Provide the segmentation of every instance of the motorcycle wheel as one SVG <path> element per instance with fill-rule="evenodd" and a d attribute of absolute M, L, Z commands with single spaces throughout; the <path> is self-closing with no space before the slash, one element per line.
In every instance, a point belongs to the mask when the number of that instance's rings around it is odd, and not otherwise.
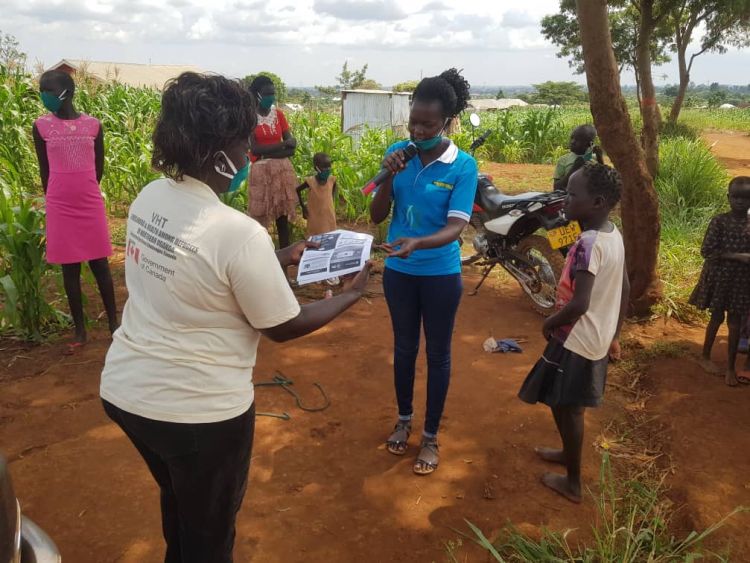
<path fill-rule="evenodd" d="M 561 277 L 565 261 L 563 257 L 559 251 L 552 249 L 547 239 L 537 235 L 531 235 L 520 242 L 516 249 L 517 253 L 523 256 L 528 265 L 528 274 L 535 280 L 530 285 L 519 282 L 522 288 L 531 300 L 532 306 L 536 311 L 545 316 L 551 315 L 555 309 L 557 283 Z"/>

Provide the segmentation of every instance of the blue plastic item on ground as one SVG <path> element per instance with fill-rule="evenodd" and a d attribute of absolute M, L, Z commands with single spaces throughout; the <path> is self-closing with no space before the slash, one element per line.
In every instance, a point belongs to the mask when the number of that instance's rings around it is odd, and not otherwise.
<path fill-rule="evenodd" d="M 510 338 L 497 340 L 493 338 L 489 338 L 482 344 L 485 351 L 493 353 L 506 353 L 510 352 L 519 353 L 524 352 L 516 340 Z"/>

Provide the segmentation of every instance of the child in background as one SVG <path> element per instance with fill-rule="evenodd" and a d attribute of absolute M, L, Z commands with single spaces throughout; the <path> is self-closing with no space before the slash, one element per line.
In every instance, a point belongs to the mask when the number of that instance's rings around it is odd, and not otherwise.
<path fill-rule="evenodd" d="M 566 216 L 579 222 L 583 232 L 568 254 L 557 292 L 557 312 L 546 320 L 543 326 L 543 335 L 549 342 L 542 356 L 526 378 L 519 393 L 521 400 L 530 403 L 542 402 L 550 407 L 562 441 L 562 449 L 536 448 L 536 452 L 543 460 L 564 465 L 568 474 L 545 473 L 542 480 L 545 485 L 573 502 L 581 502 L 581 481 L 580 474 L 585 408 L 600 406 L 605 387 L 609 355 L 618 356 L 618 337 L 627 308 L 629 288 L 625 267 L 623 240 L 617 228 L 609 220 L 609 213 L 620 199 L 621 181 L 618 172 L 606 165 L 594 164 L 573 173 L 570 179 L 565 207 Z"/>
<path fill-rule="evenodd" d="M 332 162 L 330 156 L 322 152 L 314 154 L 313 163 L 317 175 L 306 178 L 305 182 L 296 188 L 297 193 L 303 216 L 307 221 L 307 236 L 329 232 L 337 229 L 334 203 L 337 195 L 337 189 L 336 178 L 331 175 Z M 303 201 L 302 192 L 309 189 L 307 204 Z"/>
<path fill-rule="evenodd" d="M 47 71 L 40 78 L 41 101 L 50 112 L 36 120 L 32 130 L 46 202 L 46 258 L 49 263 L 61 265 L 65 289 L 75 328 L 75 339 L 68 346 L 67 353 L 72 355 L 87 339 L 83 311 L 80 280 L 81 262 L 88 262 L 97 282 L 109 322 L 109 329 L 113 334 L 118 325 L 114 290 L 108 260 L 112 253 L 104 203 L 99 185 L 104 169 L 104 138 L 101 123 L 93 117 L 77 112 L 72 104 L 76 86 L 71 76 L 63 71 Z"/>
<path fill-rule="evenodd" d="M 718 215 L 711 220 L 702 245 L 701 253 L 705 260 L 700 279 L 690 298 L 690 304 L 711 311 L 711 318 L 707 327 L 701 362 L 702 367 L 709 373 L 720 373 L 719 369 L 711 360 L 711 353 L 719 328 L 726 318 L 729 330 L 728 345 L 728 365 L 725 375 L 725 383 L 730 386 L 735 386 L 739 383 L 750 383 L 750 379 L 744 375 L 738 378 L 736 372 L 736 362 L 742 322 L 747 320 L 750 309 L 750 234 L 748 230 L 748 213 L 750 209 L 750 177 L 734 177 L 729 184 L 728 195 L 731 211 Z"/>
<path fill-rule="evenodd" d="M 248 180 L 249 200 L 248 214 L 266 228 L 271 221 L 275 222 L 280 248 L 286 248 L 290 243 L 290 233 L 289 220 L 295 218 L 296 206 L 294 188 L 298 180 L 290 159 L 294 154 L 297 144 L 284 114 L 276 105 L 276 90 L 272 81 L 267 75 L 258 75 L 249 86 L 249 91 L 257 99 L 257 124 L 251 136 L 251 166 Z"/>
<path fill-rule="evenodd" d="M 604 164 L 601 148 L 594 145 L 597 134 L 596 129 L 591 124 L 586 124 L 575 128 L 571 134 L 569 147 L 571 152 L 564 155 L 559 159 L 554 172 L 553 179 L 553 189 L 564 191 L 566 190 L 571 175 L 585 164 L 594 162 L 592 157 L 596 156 L 596 161 L 600 164 Z"/>

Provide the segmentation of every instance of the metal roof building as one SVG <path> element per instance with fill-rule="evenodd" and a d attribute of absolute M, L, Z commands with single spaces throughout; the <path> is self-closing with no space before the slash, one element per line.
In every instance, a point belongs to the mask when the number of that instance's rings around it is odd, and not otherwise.
<path fill-rule="evenodd" d="M 406 136 L 410 107 L 410 94 L 379 90 L 343 90 L 342 95 L 342 131 L 351 137 L 357 145 L 365 128 L 390 128 L 402 136 Z"/>

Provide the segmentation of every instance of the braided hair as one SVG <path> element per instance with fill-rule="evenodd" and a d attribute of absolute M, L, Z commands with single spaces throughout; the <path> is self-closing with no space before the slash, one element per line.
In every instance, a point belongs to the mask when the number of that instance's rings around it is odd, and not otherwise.
<path fill-rule="evenodd" d="M 467 108 L 470 95 L 470 85 L 457 69 L 452 68 L 436 76 L 423 79 L 417 86 L 413 94 L 414 100 L 427 101 L 440 101 L 444 118 L 454 118 Z"/>
<path fill-rule="evenodd" d="M 162 95 L 161 111 L 152 138 L 154 146 L 151 165 L 171 178 L 181 180 L 184 174 L 197 175 L 217 152 L 225 149 L 235 141 L 248 138 L 256 124 L 257 118 L 254 99 L 239 83 L 221 76 L 186 72 L 169 82 Z"/>
<path fill-rule="evenodd" d="M 611 208 L 615 207 L 620 200 L 622 189 L 622 182 L 620 173 L 615 169 L 609 166 L 596 163 L 598 164 L 590 164 L 582 167 L 582 172 L 587 181 L 586 186 L 587 190 L 591 196 L 601 196 L 609 206 Z"/>

